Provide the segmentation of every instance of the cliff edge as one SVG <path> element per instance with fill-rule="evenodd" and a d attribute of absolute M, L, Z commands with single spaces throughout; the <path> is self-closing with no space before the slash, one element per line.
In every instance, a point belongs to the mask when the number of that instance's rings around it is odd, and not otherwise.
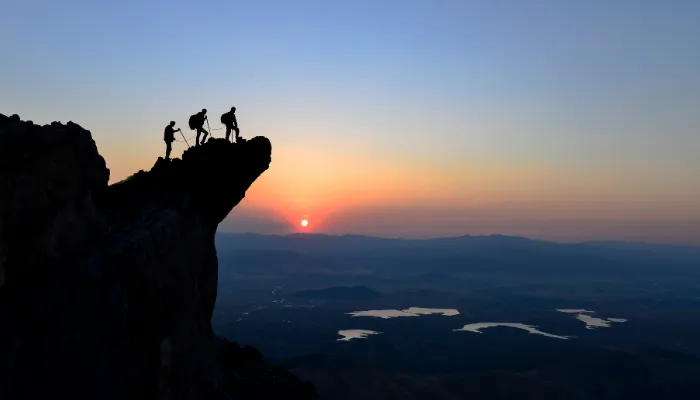
<path fill-rule="evenodd" d="M 201 146 L 188 149 L 180 159 L 166 160 L 159 158 L 150 171 L 141 171 L 123 181 L 109 186 L 109 171 L 89 132 L 75 123 L 40 125 L 0 114 L 0 398 L 25 399 L 61 398 L 108 399 L 212 399 L 265 398 L 300 399 L 315 398 L 314 388 L 283 369 L 266 364 L 257 350 L 216 338 L 210 324 L 217 294 L 218 264 L 214 238 L 217 226 L 244 197 L 245 192 L 271 163 L 271 142 L 262 136 L 237 144 L 214 138 Z"/>

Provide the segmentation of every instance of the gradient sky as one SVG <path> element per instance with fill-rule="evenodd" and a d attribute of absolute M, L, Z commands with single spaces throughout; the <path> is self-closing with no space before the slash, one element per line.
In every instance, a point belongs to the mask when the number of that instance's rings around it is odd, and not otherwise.
<path fill-rule="evenodd" d="M 90 129 L 112 172 L 112 183 L 142 169 L 148 169 L 163 152 L 162 131 L 167 122 L 174 119 L 190 138 L 187 116 L 206 106 L 215 128 L 222 113 L 235 104 L 242 136 L 266 135 L 273 143 L 273 164 L 221 226 L 224 231 L 297 232 L 299 219 L 308 216 L 310 231 L 412 237 L 499 233 L 562 240 L 621 239 L 700 244 L 700 0 L 496 1 L 441 0 L 305 1 L 148 1 L 4 0 L 0 12 L 0 112 L 43 123 L 72 120 Z M 177 142 L 173 155 L 179 156 L 185 145 Z"/>

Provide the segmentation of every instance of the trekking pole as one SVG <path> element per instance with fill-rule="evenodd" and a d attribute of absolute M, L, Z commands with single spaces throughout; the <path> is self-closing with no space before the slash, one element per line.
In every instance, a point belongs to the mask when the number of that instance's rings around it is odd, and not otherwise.
<path fill-rule="evenodd" d="M 206 120 L 209 133 L 210 140 L 212 137 L 213 139 L 213 133 L 210 127 L 208 120 L 208 117 Z"/>
<path fill-rule="evenodd" d="M 179 132 L 180 132 L 182 136 L 185 141 L 185 142 L 188 146 L 188 148 L 190 147 L 189 143 L 188 143 L 186 138 L 185 138 L 183 133 L 182 132 L 180 128 Z"/>

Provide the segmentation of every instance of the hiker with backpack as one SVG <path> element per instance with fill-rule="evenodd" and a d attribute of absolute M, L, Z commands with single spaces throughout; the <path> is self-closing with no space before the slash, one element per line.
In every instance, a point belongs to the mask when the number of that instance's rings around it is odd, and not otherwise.
<path fill-rule="evenodd" d="M 197 113 L 193 115 L 189 118 L 189 126 L 191 130 L 196 130 L 197 132 L 196 141 L 196 145 L 199 146 L 200 145 L 200 133 L 205 133 L 202 139 L 201 144 L 204 144 L 209 133 L 203 127 L 204 123 L 208 120 L 206 115 L 207 111 L 206 109 L 202 109 L 202 111 Z"/>
<path fill-rule="evenodd" d="M 236 108 L 232 106 L 230 111 L 222 115 L 220 120 L 222 124 L 224 124 L 226 128 L 226 140 L 228 141 L 232 130 L 235 131 L 235 139 L 237 143 L 239 136 L 239 129 L 237 125 L 237 120 L 235 114 Z"/>
<path fill-rule="evenodd" d="M 175 121 L 171 121 L 165 128 L 164 135 L 164 140 L 166 144 L 166 155 L 164 159 L 169 160 L 172 147 L 172 142 L 175 140 L 174 133 L 182 130 L 179 128 L 174 130 Z"/>

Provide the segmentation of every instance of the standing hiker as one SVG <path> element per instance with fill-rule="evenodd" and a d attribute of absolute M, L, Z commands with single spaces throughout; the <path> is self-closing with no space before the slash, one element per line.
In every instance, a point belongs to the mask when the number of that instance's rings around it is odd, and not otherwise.
<path fill-rule="evenodd" d="M 232 106 L 230 111 L 222 115 L 220 121 L 225 125 L 226 129 L 226 140 L 228 141 L 232 130 L 235 131 L 235 139 L 237 143 L 239 136 L 239 129 L 237 124 L 237 120 L 235 114 L 236 108 Z"/>
<path fill-rule="evenodd" d="M 206 140 L 208 133 L 203 127 L 204 124 L 207 119 L 206 112 L 207 114 L 207 109 L 202 109 L 202 111 L 197 113 L 193 115 L 189 118 L 189 125 L 191 130 L 197 130 L 196 142 L 196 146 L 200 145 L 200 134 L 204 133 L 201 143 L 202 145 Z"/>
<path fill-rule="evenodd" d="M 165 128 L 164 133 L 164 140 L 166 144 L 166 155 L 164 159 L 169 160 L 172 147 L 172 143 L 175 139 L 174 137 L 174 133 L 182 130 L 179 128 L 174 130 L 175 121 L 171 121 Z"/>

